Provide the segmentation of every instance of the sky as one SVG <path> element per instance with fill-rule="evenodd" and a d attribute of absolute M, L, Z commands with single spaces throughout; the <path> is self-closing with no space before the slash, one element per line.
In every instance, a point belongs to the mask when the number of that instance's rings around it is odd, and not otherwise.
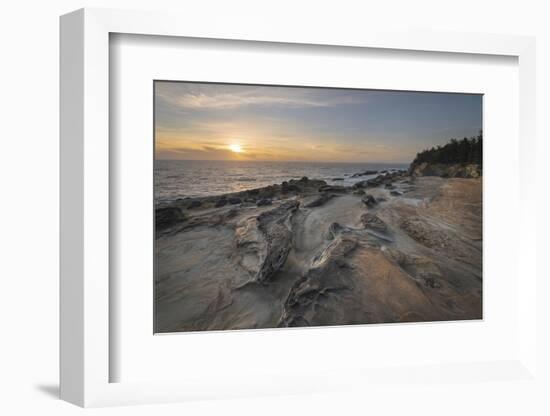
<path fill-rule="evenodd" d="M 482 95 L 463 94 L 367 90 L 266 86 L 155 81 L 155 150 L 157 159 L 196 160 L 241 160 L 410 163 L 418 152 L 439 144 L 443 145 L 451 139 L 475 136 L 482 127 Z"/>

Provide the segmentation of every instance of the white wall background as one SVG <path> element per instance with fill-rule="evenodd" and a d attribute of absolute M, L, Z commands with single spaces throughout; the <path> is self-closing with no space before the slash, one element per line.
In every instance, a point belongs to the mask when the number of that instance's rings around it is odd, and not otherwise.
<path fill-rule="evenodd" d="M 308 24 L 326 24 L 327 31 L 337 31 L 339 26 L 387 22 L 389 26 L 430 28 L 444 30 L 535 35 L 538 40 L 538 95 L 539 171 L 535 172 L 540 190 L 540 213 L 547 211 L 548 170 L 544 167 L 548 160 L 550 129 L 547 121 L 550 113 L 550 14 L 545 1 L 468 0 L 452 1 L 433 0 L 291 1 L 271 1 L 102 0 L 75 1 L 63 0 L 13 0 L 3 2 L 0 17 L 0 84 L 0 119 L 1 125 L 0 176 L 2 195 L 0 207 L 0 316 L 2 327 L 0 347 L 0 414 L 76 414 L 83 410 L 56 399 L 58 378 L 58 63 L 58 16 L 81 7 L 103 7 L 176 10 L 209 20 L 213 14 L 235 21 L 266 16 L 285 25 L 301 25 L 306 31 Z M 482 385 L 431 386 L 400 391 L 388 388 L 387 393 L 373 397 L 366 391 L 362 397 L 341 393 L 329 395 L 271 398 L 93 410 L 102 415 L 149 414 L 260 414 L 264 415 L 297 414 L 449 414 L 549 414 L 549 405 L 542 390 L 499 383 Z M 539 285 L 541 322 L 549 329 L 549 282 Z M 544 231 L 548 232 L 548 221 L 541 218 L 539 230 L 539 267 L 545 266 L 543 256 L 550 246 L 542 237 Z M 550 351 L 549 334 L 540 331 L 544 349 Z M 541 350 L 542 363 L 548 371 L 548 359 Z"/>

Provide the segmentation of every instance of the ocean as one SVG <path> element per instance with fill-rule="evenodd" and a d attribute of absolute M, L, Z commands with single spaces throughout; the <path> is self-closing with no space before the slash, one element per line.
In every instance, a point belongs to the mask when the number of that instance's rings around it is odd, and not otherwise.
<path fill-rule="evenodd" d="M 404 169 L 408 168 L 408 164 L 396 163 L 343 163 L 309 162 L 234 161 L 203 161 L 171 160 L 156 160 L 155 165 L 155 199 L 157 204 L 174 201 L 179 198 L 217 195 L 262 187 L 274 184 L 278 184 L 291 179 L 299 179 L 305 176 L 311 179 L 321 179 L 330 184 L 350 186 L 359 181 L 372 178 L 377 175 L 370 175 L 352 178 L 353 174 L 363 172 L 367 170 L 379 170 Z"/>

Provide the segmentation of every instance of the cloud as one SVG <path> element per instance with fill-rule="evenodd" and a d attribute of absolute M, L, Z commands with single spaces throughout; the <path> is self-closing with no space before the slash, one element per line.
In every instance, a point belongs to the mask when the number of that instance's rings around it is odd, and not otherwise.
<path fill-rule="evenodd" d="M 230 94 L 208 95 L 202 93 L 198 94 L 187 94 L 177 97 L 171 97 L 161 96 L 161 98 L 167 99 L 180 108 L 199 110 L 204 109 L 220 109 L 224 110 L 255 105 L 270 105 L 290 107 L 320 107 L 324 106 L 323 104 L 305 99 L 280 97 L 265 95 L 244 95 Z"/>
<path fill-rule="evenodd" d="M 252 106 L 273 106 L 287 108 L 312 108 L 329 107 L 339 105 L 361 103 L 365 102 L 364 98 L 348 94 L 334 92 L 330 90 L 310 89 L 299 89 L 287 87 L 256 87 L 232 85 L 200 84 L 161 82 L 156 84 L 155 95 L 156 99 L 163 103 L 176 107 L 181 110 L 229 110 Z"/>
<path fill-rule="evenodd" d="M 234 159 L 234 155 L 229 151 L 227 149 L 205 146 L 201 148 L 189 147 L 176 147 L 162 146 L 156 148 L 156 159 L 177 159 L 200 160 L 221 160 Z"/>

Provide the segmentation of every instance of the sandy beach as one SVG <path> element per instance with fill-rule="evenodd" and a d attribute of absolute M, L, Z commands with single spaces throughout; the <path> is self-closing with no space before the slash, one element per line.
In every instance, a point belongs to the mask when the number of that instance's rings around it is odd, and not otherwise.
<path fill-rule="evenodd" d="M 303 178 L 261 188 L 224 195 L 182 199 L 156 208 L 156 225 L 155 332 L 169 332 L 357 324 L 476 319 L 482 318 L 482 178 L 445 178 L 434 176 L 412 176 L 406 171 L 381 172 L 375 179 L 366 180 L 351 186 L 334 186 L 313 178 Z"/>

